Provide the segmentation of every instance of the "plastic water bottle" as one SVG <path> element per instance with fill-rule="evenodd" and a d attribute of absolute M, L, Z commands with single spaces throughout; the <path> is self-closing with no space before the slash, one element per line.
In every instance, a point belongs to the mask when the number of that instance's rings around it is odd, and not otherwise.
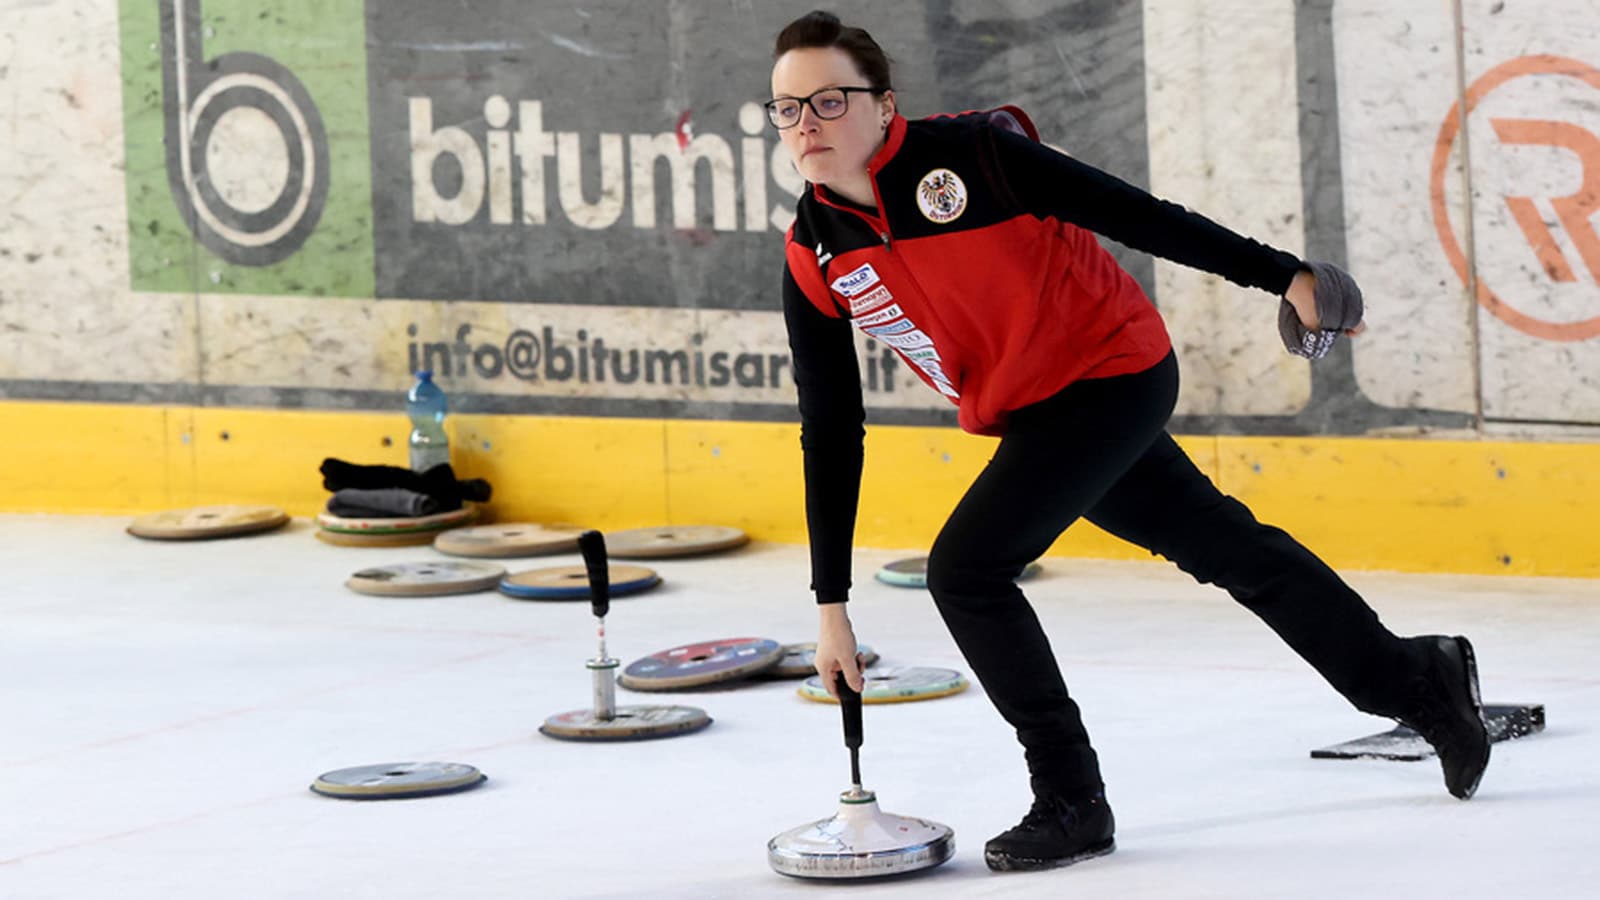
<path fill-rule="evenodd" d="M 450 461 L 448 439 L 442 424 L 447 410 L 446 394 L 432 381 L 432 371 L 422 370 L 415 373 L 417 380 L 407 394 L 408 413 L 413 426 L 409 439 L 410 466 L 413 471 L 420 472 Z"/>

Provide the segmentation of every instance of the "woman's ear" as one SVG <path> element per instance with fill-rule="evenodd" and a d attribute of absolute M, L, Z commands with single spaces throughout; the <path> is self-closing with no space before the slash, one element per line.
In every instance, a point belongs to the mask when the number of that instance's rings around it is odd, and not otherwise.
<path fill-rule="evenodd" d="M 896 99 L 893 90 L 885 90 L 880 101 L 880 106 L 883 113 L 882 122 L 886 127 L 897 112 Z"/>

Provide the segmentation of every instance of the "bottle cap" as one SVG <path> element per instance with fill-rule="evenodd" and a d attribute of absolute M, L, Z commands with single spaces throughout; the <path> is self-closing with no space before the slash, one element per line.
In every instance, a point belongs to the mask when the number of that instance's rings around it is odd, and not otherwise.
<path fill-rule="evenodd" d="M 431 380 L 433 373 L 431 370 L 419 370 L 414 373 L 416 378 L 421 381 L 426 381 Z"/>

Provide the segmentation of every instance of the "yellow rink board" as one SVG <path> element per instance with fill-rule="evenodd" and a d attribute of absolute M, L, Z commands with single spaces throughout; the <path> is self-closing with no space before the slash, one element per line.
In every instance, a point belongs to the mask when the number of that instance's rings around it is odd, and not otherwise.
<path fill-rule="evenodd" d="M 1268 522 L 1287 528 L 1336 568 L 1600 577 L 1594 534 L 1600 508 L 1600 444 L 1375 438 L 1223 437 L 1180 438 L 1200 467 Z M 200 504 L 255 503 L 278 505 L 298 516 L 314 515 L 326 499 L 317 466 L 329 455 L 356 463 L 405 465 L 408 421 L 400 414 L 200 408 L 6 401 L 0 404 L 0 421 L 9 449 L 0 477 L 0 511 L 129 514 Z M 805 540 L 797 425 L 791 424 L 538 416 L 456 416 L 449 418 L 453 462 L 462 477 L 484 477 L 494 485 L 493 519 L 573 523 L 606 530 L 664 524 L 721 524 L 743 528 L 753 539 L 800 543 Z M 857 544 L 869 547 L 924 548 L 992 451 L 994 441 L 943 428 L 881 426 L 870 429 Z M 1052 555 L 1145 559 L 1147 554 L 1080 522 L 1053 547 Z"/>

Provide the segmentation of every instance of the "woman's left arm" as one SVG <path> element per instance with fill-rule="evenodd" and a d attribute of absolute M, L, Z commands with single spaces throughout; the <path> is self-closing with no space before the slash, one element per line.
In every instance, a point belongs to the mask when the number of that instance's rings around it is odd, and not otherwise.
<path fill-rule="evenodd" d="M 998 171 L 1018 205 L 1030 215 L 1066 221 L 1136 249 L 1191 267 L 1216 274 L 1239 284 L 1284 296 L 1298 280 L 1309 300 L 1310 277 L 1298 257 L 1241 235 L 1178 204 L 1162 200 L 1137 187 L 1024 136 L 995 129 L 992 133 Z"/>

